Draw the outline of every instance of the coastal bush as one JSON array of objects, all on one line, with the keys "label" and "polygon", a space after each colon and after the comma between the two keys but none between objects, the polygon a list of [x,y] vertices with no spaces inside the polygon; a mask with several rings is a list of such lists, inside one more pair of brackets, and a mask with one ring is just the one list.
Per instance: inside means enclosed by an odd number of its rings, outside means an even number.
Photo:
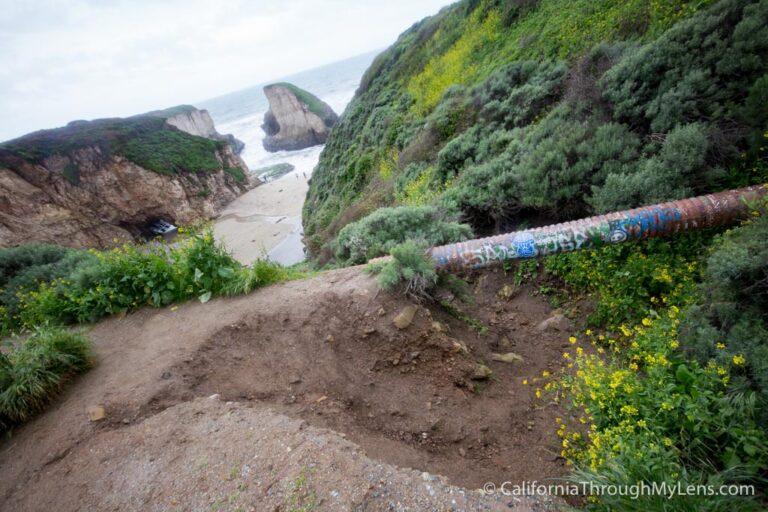
[{"label": "coastal bush", "polygon": [[[558,424],[563,456],[579,468],[571,479],[596,484],[631,485],[641,482],[665,483],[670,486],[697,484],[750,484],[760,488],[763,482],[761,476],[768,467],[768,435],[757,420],[758,411],[753,393],[737,391],[730,387],[731,373],[739,371],[737,363],[719,364],[712,361],[703,366],[687,359],[679,349],[680,309],[673,304],[663,312],[647,316],[634,328],[622,326],[619,336],[586,336],[594,345],[589,354],[577,340],[564,357],[574,372],[563,376],[562,380],[549,384],[557,399],[565,399],[575,416],[569,423]],[[758,500],[746,493],[740,496],[642,496],[636,499],[629,496],[600,496],[594,508],[601,510],[702,510],[724,510],[727,506],[739,510],[762,510]]]},{"label": "coastal bush", "polygon": [[703,280],[699,289],[700,301],[687,312],[681,341],[686,349],[703,364],[711,359],[720,365],[734,364],[732,375],[735,385],[758,393],[760,416],[764,421],[768,418],[766,410],[768,403],[768,217],[762,216],[744,226],[731,230],[719,239],[716,248],[708,258]]},{"label": "coastal bush", "polygon": [[39,244],[32,244],[19,247],[0,249],[0,332],[8,330],[10,319],[17,318],[21,311],[22,297],[28,293],[37,290],[41,283],[50,282],[80,272],[84,269],[95,266],[98,260],[95,256],[87,252],[53,245]]},{"label": "coastal bush", "polygon": [[13,342],[11,346],[0,354],[0,432],[27,420],[42,409],[61,388],[68,379],[89,369],[91,365],[91,351],[89,341],[81,334],[58,328],[45,327],[36,329],[25,339]]},{"label": "coastal bush", "polygon": [[345,226],[333,244],[333,249],[337,259],[347,265],[363,263],[378,256],[386,255],[396,246],[409,240],[430,246],[466,240],[472,236],[472,230],[467,226],[445,218],[445,214],[433,207],[398,207],[396,208],[382,208],[354,223]]},{"label": "coastal bush", "polygon": [[768,52],[768,5],[764,2],[753,2],[745,0],[722,0],[711,7],[674,26],[652,43],[637,50],[608,71],[603,80],[604,95],[612,102],[617,116],[632,123],[647,126],[654,132],[665,133],[681,122],[726,120],[734,117],[734,108],[757,79],[764,75],[767,63],[765,56]]},{"label": "coastal bush", "polygon": [[[544,260],[546,273],[559,277],[574,293],[594,295],[597,304],[582,340],[572,335],[569,348],[563,355],[564,371],[553,378],[533,379],[538,396],[547,396],[564,405],[569,414],[557,419],[557,433],[562,442],[562,456],[575,467],[571,480],[601,485],[633,485],[639,482],[691,485],[751,484],[757,488],[758,496],[642,496],[637,499],[625,496],[593,496],[591,508],[599,510],[723,510],[730,507],[740,510],[762,510],[759,501],[766,490],[762,476],[768,468],[768,432],[764,427],[764,408],[758,383],[744,380],[766,361],[764,354],[747,349],[751,346],[733,341],[728,345],[725,336],[738,337],[744,331],[718,332],[720,318],[707,315],[725,297],[725,309],[743,316],[745,324],[754,327],[752,294],[738,291],[760,279],[765,266],[760,232],[766,229],[758,224],[713,239],[713,232],[691,233],[672,241],[652,240],[554,256]],[[752,348],[761,347],[764,338],[751,339]],[[703,268],[704,284],[697,284]],[[716,249],[707,259],[709,245]],[[694,361],[689,356],[691,351],[698,355]]]},{"label": "coastal bush", "polygon": [[206,302],[215,296],[247,293],[255,288],[294,277],[298,274],[272,262],[258,261],[249,267],[241,265],[220,244],[216,243],[210,230],[186,233],[183,238],[171,244],[155,242],[141,246],[127,244],[104,253],[95,250],[75,252],[88,264],[63,267],[61,271],[43,275],[40,270],[34,275],[43,277],[34,281],[34,285],[16,286],[15,301],[4,302],[0,324],[5,332],[34,328],[38,325],[90,322],[112,314],[133,310],[145,306],[158,307],[194,298]]},{"label": "coastal bush", "polygon": [[706,127],[698,122],[685,125],[678,126],[667,135],[657,156],[640,161],[638,168],[632,170],[628,165],[608,174],[601,186],[597,185],[592,187],[593,195],[590,201],[597,212],[601,213],[631,208],[686,197],[692,194],[694,182],[700,188],[707,189],[707,181],[718,175],[715,170],[707,169],[706,160],[709,143]]},{"label": "coastal bush", "polygon": [[[546,0],[521,7],[514,3],[487,0],[461,2],[408,31],[376,62],[375,71],[332,133],[313,176],[304,213],[305,227],[313,255],[344,227],[347,207],[368,201],[386,205],[439,205],[459,212],[479,232],[492,232],[526,223],[554,222],[606,211],[760,182],[768,175],[765,152],[768,115],[762,107],[766,89],[765,3],[755,0],[724,0],[717,2],[597,2]],[[373,169],[348,167],[365,154],[387,154],[393,147],[401,152],[394,194],[382,193]]]},{"label": "coastal bush", "polygon": [[383,289],[391,291],[399,289],[404,294],[413,300],[420,301],[428,299],[438,283],[438,278],[433,262],[425,255],[426,245],[417,243],[410,239],[400,244],[393,246],[390,251],[391,260],[384,262],[375,262],[369,265],[367,271],[379,274],[379,284]]}]

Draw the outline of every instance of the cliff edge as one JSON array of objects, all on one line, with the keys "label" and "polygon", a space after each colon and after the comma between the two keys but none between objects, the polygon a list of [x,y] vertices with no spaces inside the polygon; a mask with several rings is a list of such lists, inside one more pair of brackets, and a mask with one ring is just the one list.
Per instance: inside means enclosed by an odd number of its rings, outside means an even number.
[{"label": "cliff edge", "polygon": [[245,146],[244,142],[236,138],[231,134],[222,134],[217,131],[213,120],[208,111],[204,109],[200,110],[192,106],[186,105],[176,107],[151,113],[165,119],[167,124],[174,126],[180,130],[190,134],[215,140],[221,140],[228,143],[233,149],[235,153],[240,154],[243,150]]},{"label": "cliff edge", "polygon": [[270,107],[264,118],[263,128],[267,135],[263,142],[265,150],[273,152],[284,150],[297,150],[324,143],[332,126],[336,123],[338,117],[331,107],[310,93],[291,84],[285,83],[277,83],[265,87],[264,91],[269,103]]}]

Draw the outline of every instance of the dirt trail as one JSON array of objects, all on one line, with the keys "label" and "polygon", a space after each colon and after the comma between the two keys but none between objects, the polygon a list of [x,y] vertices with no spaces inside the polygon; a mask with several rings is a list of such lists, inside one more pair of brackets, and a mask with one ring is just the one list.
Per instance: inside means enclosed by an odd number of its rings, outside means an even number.
[{"label": "dirt trail", "polygon": [[[0,498],[3,510],[297,510],[313,504],[319,510],[438,510],[549,509],[545,501],[486,496],[455,487],[477,488],[487,481],[545,480],[565,473],[552,427],[557,406],[534,400],[532,388],[521,383],[557,366],[569,330],[536,332],[533,327],[551,314],[548,304],[526,287],[501,300],[496,292],[512,290],[511,280],[498,271],[475,276],[476,305],[462,307],[491,326],[489,334],[482,337],[438,307],[419,306],[411,326],[400,330],[392,319],[410,304],[403,298],[379,291],[374,279],[350,268],[263,289],[247,296],[147,311],[108,320],[90,328],[98,358],[96,368],[69,387],[50,410],[19,430],[0,447]],[[108,416],[104,422],[88,422],[86,406],[103,403]],[[490,353],[514,351],[525,361],[511,364],[492,361]],[[493,369],[492,379],[479,381],[472,378],[481,363]]]}]

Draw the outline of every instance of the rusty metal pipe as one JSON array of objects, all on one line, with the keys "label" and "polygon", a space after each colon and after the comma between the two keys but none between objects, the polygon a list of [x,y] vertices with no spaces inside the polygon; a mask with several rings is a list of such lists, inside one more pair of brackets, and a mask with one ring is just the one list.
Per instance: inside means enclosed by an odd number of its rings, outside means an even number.
[{"label": "rusty metal pipe", "polygon": [[759,185],[686,199],[596,216],[574,221],[430,248],[427,252],[440,272],[449,272],[487,267],[508,260],[529,258],[598,247],[602,245],[649,238],[669,236],[683,231],[731,225],[746,217],[749,209],[747,203],[765,196],[768,191],[768,185]]}]

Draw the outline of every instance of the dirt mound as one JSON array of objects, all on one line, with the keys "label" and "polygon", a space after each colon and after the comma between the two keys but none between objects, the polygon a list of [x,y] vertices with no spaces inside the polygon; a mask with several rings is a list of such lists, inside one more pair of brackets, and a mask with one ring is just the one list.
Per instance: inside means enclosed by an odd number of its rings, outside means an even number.
[{"label": "dirt mound", "polygon": [[[248,296],[163,310],[145,310],[125,318],[105,321],[90,330],[100,361],[96,369],[78,381],[53,409],[18,431],[0,452],[0,494],[13,509],[38,510],[56,503],[59,510],[78,509],[77,505],[126,509],[167,508],[176,503],[188,508],[209,507],[235,510],[242,504],[253,504],[257,510],[279,510],[293,498],[289,488],[295,480],[315,480],[314,490],[295,491],[308,500],[313,491],[321,509],[387,509],[387,503],[410,503],[411,509],[470,509],[481,503],[477,494],[460,492],[464,505],[439,500],[460,496],[440,481],[425,495],[421,475],[372,462],[335,434],[301,426],[303,442],[278,448],[288,431],[306,423],[340,432],[372,458],[390,464],[447,476],[451,484],[474,489],[489,481],[545,480],[566,473],[553,432],[557,406],[534,400],[532,388],[522,382],[557,367],[568,333],[555,330],[536,332],[533,327],[552,314],[547,302],[528,288],[517,289],[500,271],[474,276],[475,305],[460,307],[490,327],[482,336],[438,306],[418,306],[411,324],[401,329],[392,320],[411,305],[404,298],[379,291],[374,279],[352,268],[265,289]],[[216,462],[219,474],[237,466],[244,477],[218,480],[210,470],[194,472],[193,454]],[[90,424],[84,410],[90,404],[104,404],[108,420]],[[202,429],[223,420],[228,435],[204,435]],[[522,362],[496,362],[491,354],[512,352],[522,357]],[[314,445],[302,458],[289,455],[300,444]],[[271,469],[248,462],[255,456],[273,461]],[[231,405],[194,400],[216,394]],[[249,445],[254,428],[261,429],[255,446]],[[484,367],[492,369],[492,376],[479,379]],[[202,486],[190,492],[197,474]]]}]

